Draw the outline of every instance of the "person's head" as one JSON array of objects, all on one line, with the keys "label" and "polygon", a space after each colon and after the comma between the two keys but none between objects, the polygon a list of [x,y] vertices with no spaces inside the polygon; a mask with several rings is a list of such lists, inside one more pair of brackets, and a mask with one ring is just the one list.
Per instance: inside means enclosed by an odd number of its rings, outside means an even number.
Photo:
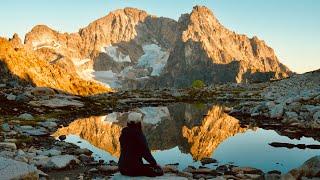
[{"label": "person's head", "polygon": [[141,125],[142,118],[142,114],[140,113],[135,112],[131,112],[128,116],[127,126],[130,128],[142,129],[142,123]]}]

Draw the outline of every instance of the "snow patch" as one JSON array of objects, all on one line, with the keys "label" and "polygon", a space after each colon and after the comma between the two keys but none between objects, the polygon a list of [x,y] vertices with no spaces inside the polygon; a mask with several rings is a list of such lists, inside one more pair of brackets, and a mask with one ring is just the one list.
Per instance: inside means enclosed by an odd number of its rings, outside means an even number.
[{"label": "snow patch", "polygon": [[101,50],[101,52],[108,54],[115,62],[131,62],[131,60],[129,56],[127,55],[122,54],[121,52],[116,49],[119,47],[110,45],[106,47],[102,47]]},{"label": "snow patch", "polygon": [[114,112],[112,113],[111,113],[105,116],[101,116],[101,121],[107,122],[112,124],[113,123],[118,122],[118,118],[117,120],[118,116],[118,112]]},{"label": "snow patch", "polygon": [[62,45],[57,42],[54,41],[50,42],[32,42],[33,50],[37,50],[42,48],[57,49],[61,47],[61,46]]},{"label": "snow patch", "polygon": [[73,64],[77,67],[79,67],[92,60],[90,59],[79,59],[73,58],[72,60]]},{"label": "snow patch", "polygon": [[114,74],[111,70],[107,71],[93,71],[93,78],[98,81],[99,81],[108,86],[113,88],[117,88],[121,87],[120,83],[118,81],[118,76],[115,72]]},{"label": "snow patch", "polygon": [[140,67],[147,68],[151,67],[152,69],[151,77],[152,76],[159,76],[163,69],[166,64],[170,54],[169,52],[163,51],[160,49],[162,48],[155,44],[151,44],[143,46],[143,48],[144,52],[146,53],[139,58],[137,66]]},{"label": "snow patch", "polygon": [[167,107],[142,107],[144,108],[140,108],[139,111],[144,114],[143,121],[144,123],[151,124],[155,125],[159,123],[162,119],[166,118],[170,118],[170,113]]}]

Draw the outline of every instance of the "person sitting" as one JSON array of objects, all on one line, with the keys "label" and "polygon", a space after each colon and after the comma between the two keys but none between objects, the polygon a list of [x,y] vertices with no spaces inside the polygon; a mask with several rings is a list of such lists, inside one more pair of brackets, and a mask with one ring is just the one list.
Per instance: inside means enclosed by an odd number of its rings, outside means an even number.
[{"label": "person sitting", "polygon": [[[162,176],[163,172],[161,168],[157,163],[150,151],[145,137],[142,131],[141,118],[142,114],[134,112],[131,112],[128,117],[127,127],[123,128],[119,139],[120,143],[121,152],[118,164],[119,164],[119,170],[122,175],[131,176],[147,176],[149,177]],[[142,158],[144,158],[149,164],[144,164]]]}]

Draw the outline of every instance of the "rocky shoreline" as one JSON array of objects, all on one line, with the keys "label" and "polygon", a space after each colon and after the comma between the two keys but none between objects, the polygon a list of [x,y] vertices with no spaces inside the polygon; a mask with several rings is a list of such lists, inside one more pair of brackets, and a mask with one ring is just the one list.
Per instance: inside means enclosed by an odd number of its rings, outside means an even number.
[{"label": "rocky shoreline", "polygon": [[[315,76],[319,76],[319,72],[314,72],[302,77],[298,76],[273,83],[265,83],[250,85],[230,84],[200,89],[184,89],[180,90],[166,89],[151,91],[127,91],[104,94],[88,97],[82,97],[65,94],[49,88],[19,87],[9,87],[5,84],[0,86],[0,98],[1,102],[0,109],[1,116],[0,153],[0,176],[7,178],[44,179],[53,178],[60,179],[66,177],[72,179],[109,178],[119,176],[117,165],[114,161],[106,162],[93,160],[92,153],[87,149],[82,149],[75,145],[65,142],[63,136],[56,140],[51,135],[60,127],[66,126],[77,117],[86,117],[90,115],[110,113],[116,111],[127,111],[135,107],[163,105],[176,102],[211,102],[223,104],[225,111],[239,119],[242,126],[249,126],[255,124],[267,129],[273,129],[291,138],[299,138],[303,136],[312,137],[316,140],[320,140],[318,115],[320,111],[320,88],[316,78],[308,85]],[[190,179],[215,179],[291,179],[309,177],[319,177],[320,157],[316,156],[305,162],[302,166],[284,175],[277,171],[265,172],[252,167],[237,167],[231,164],[221,165],[213,169],[207,168],[203,162],[203,167],[196,168],[191,166],[182,171],[178,171],[177,164],[165,165],[164,169],[168,178],[173,176]],[[300,87],[293,91],[288,85],[296,87],[298,82]],[[284,147],[285,144],[273,143],[274,146]],[[215,162],[211,158],[206,162]],[[302,145],[294,145],[303,149]]]}]

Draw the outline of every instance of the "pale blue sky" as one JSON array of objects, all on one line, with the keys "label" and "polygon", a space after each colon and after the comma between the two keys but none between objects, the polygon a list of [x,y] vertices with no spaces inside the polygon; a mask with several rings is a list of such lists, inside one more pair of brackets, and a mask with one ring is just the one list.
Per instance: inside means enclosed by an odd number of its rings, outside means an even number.
[{"label": "pale blue sky", "polygon": [[320,47],[320,0],[213,0],[125,0],[0,0],[0,36],[11,37],[15,31],[22,37],[34,26],[38,24],[45,24],[61,32],[76,32],[78,29],[87,25],[92,21],[106,15],[113,10],[126,7],[136,7],[145,10],[150,14],[178,19],[180,14],[190,12],[193,6],[197,4],[209,7],[224,26],[236,32],[250,36],[256,35],[261,39],[265,40],[275,51],[281,62],[285,64],[292,70],[300,73],[320,68],[320,61],[319,57]]}]

